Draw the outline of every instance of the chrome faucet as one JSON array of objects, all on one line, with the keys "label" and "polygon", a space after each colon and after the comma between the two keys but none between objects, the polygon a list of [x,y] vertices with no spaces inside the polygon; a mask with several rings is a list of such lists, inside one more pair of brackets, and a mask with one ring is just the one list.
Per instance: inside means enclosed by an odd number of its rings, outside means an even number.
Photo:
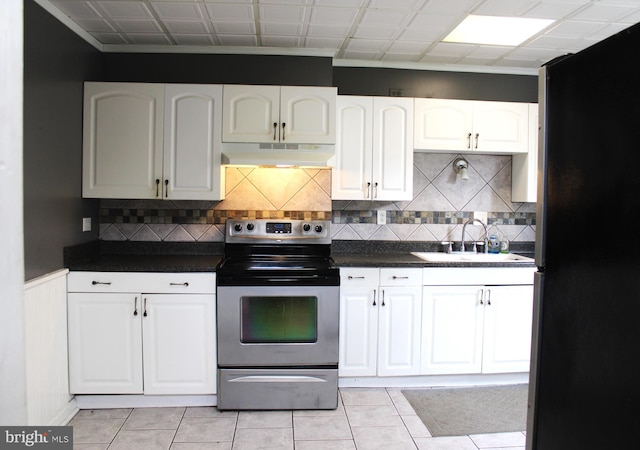
[{"label": "chrome faucet", "polygon": [[477,222],[483,226],[485,234],[484,237],[484,250],[485,254],[487,252],[488,234],[488,230],[486,225],[479,219],[471,219],[464,223],[462,232],[461,251],[461,252],[465,252],[465,238],[466,228],[470,223]]}]

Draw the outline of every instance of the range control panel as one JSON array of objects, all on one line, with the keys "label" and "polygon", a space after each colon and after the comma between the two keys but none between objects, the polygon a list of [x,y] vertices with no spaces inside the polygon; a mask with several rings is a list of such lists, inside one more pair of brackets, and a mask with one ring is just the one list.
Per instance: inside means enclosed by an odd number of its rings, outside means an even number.
[{"label": "range control panel", "polygon": [[298,243],[302,242],[306,243],[327,244],[331,244],[330,226],[331,222],[328,220],[312,220],[308,221],[302,220],[242,219],[243,220],[229,219],[226,223],[226,242],[231,243],[240,243],[249,241],[258,242]]}]

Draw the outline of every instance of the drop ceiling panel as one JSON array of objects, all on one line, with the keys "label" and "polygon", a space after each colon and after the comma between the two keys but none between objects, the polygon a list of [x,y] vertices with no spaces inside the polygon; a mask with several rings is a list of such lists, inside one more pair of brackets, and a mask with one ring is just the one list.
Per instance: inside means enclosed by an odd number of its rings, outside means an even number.
[{"label": "drop ceiling panel", "polygon": [[[364,65],[385,62],[387,66],[412,64],[445,65],[449,68],[510,73],[532,73],[549,59],[585,48],[640,21],[640,0],[35,0],[102,51],[151,51],[147,46],[166,46],[172,52],[193,52],[196,46],[199,53],[233,52],[233,47],[254,48],[256,53],[331,55],[337,60],[357,59]],[[506,15],[557,20],[554,24],[517,47],[473,46],[454,46],[442,44],[442,39],[469,14]]]},{"label": "drop ceiling panel", "polygon": [[160,19],[173,20],[190,20],[195,19],[204,20],[204,14],[203,5],[195,3],[158,2],[150,3]]},{"label": "drop ceiling panel", "polygon": [[115,19],[128,19],[151,18],[153,17],[147,2],[139,1],[96,1],[95,4],[108,15],[108,17]]}]

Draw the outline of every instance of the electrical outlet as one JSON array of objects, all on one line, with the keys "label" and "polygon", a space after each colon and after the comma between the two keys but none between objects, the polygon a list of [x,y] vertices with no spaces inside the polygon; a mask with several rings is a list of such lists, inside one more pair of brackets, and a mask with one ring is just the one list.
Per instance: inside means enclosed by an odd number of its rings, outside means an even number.
[{"label": "electrical outlet", "polygon": [[378,210],[377,213],[377,224],[382,225],[386,224],[386,211],[384,210]]},{"label": "electrical outlet", "polygon": [[91,217],[86,217],[82,219],[82,230],[83,232],[87,232],[91,231]]},{"label": "electrical outlet", "polygon": [[487,224],[487,212],[485,211],[475,211],[473,215],[474,218],[477,219],[481,220],[484,224]]}]

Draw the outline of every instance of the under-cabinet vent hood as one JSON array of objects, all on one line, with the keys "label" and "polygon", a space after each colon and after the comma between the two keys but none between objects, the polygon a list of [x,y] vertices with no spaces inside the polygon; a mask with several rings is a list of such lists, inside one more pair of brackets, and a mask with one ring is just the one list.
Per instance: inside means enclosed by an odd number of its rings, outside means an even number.
[{"label": "under-cabinet vent hood", "polygon": [[267,166],[300,167],[326,167],[332,165],[330,161],[335,155],[334,145],[290,144],[278,144],[224,143],[222,147],[222,164],[233,165]]}]

